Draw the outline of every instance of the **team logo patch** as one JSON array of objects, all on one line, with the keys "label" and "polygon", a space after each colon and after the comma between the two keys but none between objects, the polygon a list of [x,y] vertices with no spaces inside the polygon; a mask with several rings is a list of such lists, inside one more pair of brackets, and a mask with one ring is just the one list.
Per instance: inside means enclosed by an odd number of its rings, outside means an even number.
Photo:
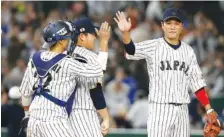
[{"label": "team logo patch", "polygon": [[174,16],[175,14],[176,16],[176,12],[175,12],[170,13]]},{"label": "team logo patch", "polygon": [[84,32],[85,30],[85,28],[81,28],[80,31],[80,32]]}]

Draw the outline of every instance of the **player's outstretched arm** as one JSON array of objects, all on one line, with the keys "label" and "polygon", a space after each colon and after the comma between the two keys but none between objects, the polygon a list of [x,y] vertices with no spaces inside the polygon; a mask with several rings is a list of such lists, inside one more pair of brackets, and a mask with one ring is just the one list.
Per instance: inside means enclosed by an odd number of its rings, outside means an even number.
[{"label": "player's outstretched arm", "polygon": [[128,20],[126,18],[123,12],[118,11],[116,14],[116,17],[113,19],[115,20],[117,24],[119,29],[120,29],[122,33],[122,37],[124,44],[127,44],[131,42],[130,34],[129,32],[131,28],[131,20],[129,17]]},{"label": "player's outstretched arm", "polygon": [[107,52],[108,50],[108,42],[110,37],[111,31],[110,33],[111,29],[111,26],[109,26],[108,21],[107,23],[106,21],[102,23],[100,28],[99,31],[96,27],[95,30],[100,42],[100,51]]},{"label": "player's outstretched arm", "polygon": [[108,42],[110,37],[111,31],[110,33],[111,29],[111,28],[107,22],[105,20],[105,22],[101,24],[100,30],[99,31],[96,27],[95,29],[100,42],[100,47],[98,57],[97,59],[101,66],[103,70],[106,70],[108,55]]},{"label": "player's outstretched arm", "polygon": [[72,75],[76,76],[76,80],[81,83],[86,84],[88,84],[89,89],[95,88],[97,83],[102,83],[103,73],[102,69],[98,62],[97,61],[92,63],[87,60],[84,60],[80,61],[77,57],[73,57],[73,59],[69,59],[69,63],[68,66],[69,66],[68,70]]},{"label": "player's outstretched arm", "polygon": [[135,51],[135,47],[133,42],[131,40],[129,30],[130,32],[131,26],[131,21],[129,17],[128,22],[126,18],[127,17],[125,17],[123,12],[118,11],[116,14],[116,17],[113,19],[115,20],[117,24],[119,29],[120,29],[122,33],[122,37],[124,45],[125,51],[130,55],[134,55]]}]

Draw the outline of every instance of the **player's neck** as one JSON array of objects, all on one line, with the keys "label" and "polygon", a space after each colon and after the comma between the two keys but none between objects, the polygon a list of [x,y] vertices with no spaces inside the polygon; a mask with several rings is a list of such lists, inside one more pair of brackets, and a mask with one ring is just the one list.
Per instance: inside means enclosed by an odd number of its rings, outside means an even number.
[{"label": "player's neck", "polygon": [[78,41],[76,45],[80,46],[86,49],[88,49],[86,45],[84,45],[86,44],[81,41]]},{"label": "player's neck", "polygon": [[60,53],[64,52],[64,50],[61,46],[57,44],[57,45],[54,46],[49,49],[51,52]]},{"label": "player's neck", "polygon": [[84,47],[82,42],[80,41],[78,41],[76,45]]},{"label": "player's neck", "polygon": [[178,45],[179,43],[179,38],[177,39],[170,39],[166,37],[164,37],[166,41],[172,45]]}]

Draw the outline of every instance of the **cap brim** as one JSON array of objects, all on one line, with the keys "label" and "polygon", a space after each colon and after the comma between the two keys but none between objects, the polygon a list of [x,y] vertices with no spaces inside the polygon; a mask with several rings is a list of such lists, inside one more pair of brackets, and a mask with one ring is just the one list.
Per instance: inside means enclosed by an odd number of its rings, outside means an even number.
[{"label": "cap brim", "polygon": [[54,44],[56,43],[54,42],[50,42],[52,43],[46,42],[42,45],[42,48],[48,49],[49,48]]},{"label": "cap brim", "polygon": [[166,21],[170,19],[175,19],[181,22],[183,22],[181,19],[176,16],[170,16],[162,20],[165,21]]}]

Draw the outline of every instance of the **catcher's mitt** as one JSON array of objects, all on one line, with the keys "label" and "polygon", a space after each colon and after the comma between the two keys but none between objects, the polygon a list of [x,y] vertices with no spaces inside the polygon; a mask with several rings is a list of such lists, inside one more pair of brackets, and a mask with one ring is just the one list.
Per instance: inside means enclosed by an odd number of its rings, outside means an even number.
[{"label": "catcher's mitt", "polygon": [[206,113],[205,120],[206,118],[206,123],[204,129],[204,137],[216,137],[221,131],[221,126],[219,120],[217,119],[217,115],[215,111],[213,111],[211,112],[207,114]]}]

